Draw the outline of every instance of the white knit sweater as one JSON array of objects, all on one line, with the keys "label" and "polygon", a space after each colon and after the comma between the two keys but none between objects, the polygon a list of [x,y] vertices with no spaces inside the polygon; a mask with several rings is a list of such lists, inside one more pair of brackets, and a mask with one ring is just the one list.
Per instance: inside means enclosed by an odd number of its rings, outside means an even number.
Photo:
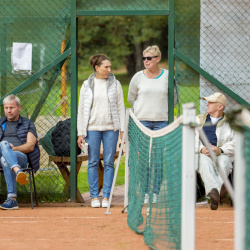
[{"label": "white knit sweater", "polygon": [[[163,74],[159,78],[155,79],[150,79],[146,77],[143,71],[140,71],[134,75],[130,82],[128,96],[128,101],[134,109],[135,116],[141,121],[168,121],[168,70],[164,70]],[[175,96],[175,105],[176,103],[176,94]]]},{"label": "white knit sweater", "polygon": [[92,107],[88,126],[88,130],[93,131],[98,131],[113,130],[114,128],[111,116],[111,112],[107,93],[106,80],[107,79],[96,79],[95,77],[94,82],[94,93]]}]

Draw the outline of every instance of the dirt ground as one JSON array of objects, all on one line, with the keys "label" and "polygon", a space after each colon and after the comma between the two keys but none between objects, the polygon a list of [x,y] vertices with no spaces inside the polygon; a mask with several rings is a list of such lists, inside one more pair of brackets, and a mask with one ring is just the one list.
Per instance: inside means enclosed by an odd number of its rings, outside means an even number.
[{"label": "dirt ground", "polygon": [[219,250],[223,249],[224,250],[230,250],[234,249],[234,211],[233,207],[229,207],[225,205],[218,208],[218,210],[211,210],[207,207],[200,208],[196,208],[196,250],[204,250],[208,249]]},{"label": "dirt ground", "polygon": [[[110,209],[111,215],[105,214],[106,209],[102,208],[95,209],[88,207],[46,207],[40,206],[33,209],[29,207],[22,207],[18,210],[8,211],[0,210],[0,222],[1,226],[0,241],[0,249],[83,249],[90,250],[95,249],[132,249],[143,250],[148,248],[144,243],[143,236],[135,234],[127,225],[127,213],[121,213],[123,207],[113,207]],[[201,208],[196,208],[196,249],[233,249],[234,241],[234,212],[232,207],[221,207],[216,211],[212,211],[206,206]]]}]

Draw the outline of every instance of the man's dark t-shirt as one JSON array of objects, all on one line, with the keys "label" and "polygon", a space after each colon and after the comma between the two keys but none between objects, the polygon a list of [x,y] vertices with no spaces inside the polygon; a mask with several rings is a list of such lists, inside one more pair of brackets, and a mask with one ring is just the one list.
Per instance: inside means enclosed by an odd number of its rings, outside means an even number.
[{"label": "man's dark t-shirt", "polygon": [[[12,144],[12,145],[16,147],[21,145],[23,144],[19,139],[16,132],[16,127],[18,123],[18,121],[12,121],[14,122],[7,121],[2,140],[0,141],[7,141]],[[29,131],[27,132],[31,132],[35,137],[37,137],[35,125],[32,123],[30,123]]]}]

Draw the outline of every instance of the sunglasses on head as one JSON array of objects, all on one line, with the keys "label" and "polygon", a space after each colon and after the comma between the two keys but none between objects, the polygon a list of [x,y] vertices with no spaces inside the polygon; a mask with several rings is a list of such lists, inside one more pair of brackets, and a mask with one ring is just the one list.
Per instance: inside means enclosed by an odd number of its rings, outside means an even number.
[{"label": "sunglasses on head", "polygon": [[148,61],[152,60],[152,58],[157,58],[159,56],[154,56],[150,57],[142,57],[142,58],[144,62],[147,58]]}]

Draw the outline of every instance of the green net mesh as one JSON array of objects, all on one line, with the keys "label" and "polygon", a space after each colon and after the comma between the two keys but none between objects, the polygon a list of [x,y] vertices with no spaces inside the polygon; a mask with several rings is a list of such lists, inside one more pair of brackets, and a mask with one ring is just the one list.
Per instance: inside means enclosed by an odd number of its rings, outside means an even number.
[{"label": "green net mesh", "polygon": [[246,172],[245,170],[246,176],[246,208],[245,212],[246,218],[246,229],[245,234],[246,236],[245,249],[249,249],[250,247],[250,127],[244,127],[244,151],[246,166]]},{"label": "green net mesh", "polygon": [[182,125],[180,125],[173,131],[167,134],[152,139],[141,130],[130,116],[129,122],[128,133],[130,145],[129,156],[129,184],[128,197],[129,201],[127,221],[130,228],[136,232],[144,235],[144,241],[150,248],[163,249],[180,249],[181,235],[181,186],[182,146]]}]

